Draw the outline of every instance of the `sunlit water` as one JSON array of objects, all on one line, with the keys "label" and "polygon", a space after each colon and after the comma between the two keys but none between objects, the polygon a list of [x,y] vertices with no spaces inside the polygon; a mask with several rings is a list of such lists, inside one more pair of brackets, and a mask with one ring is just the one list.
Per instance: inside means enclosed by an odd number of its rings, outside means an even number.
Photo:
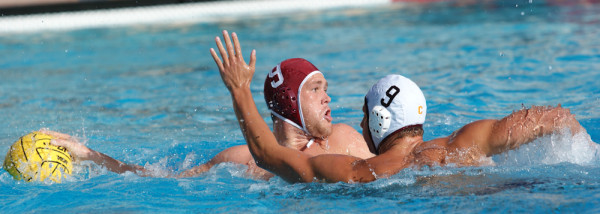
[{"label": "sunlit water", "polygon": [[258,56],[257,69],[252,88],[260,112],[270,125],[270,121],[262,95],[263,82],[268,70],[285,58],[302,57],[313,62],[328,78],[334,122],[345,123],[359,129],[363,97],[370,86],[383,76],[394,73],[407,76],[421,86],[428,101],[425,139],[446,136],[467,123],[484,118],[500,118],[524,106],[561,104],[571,110],[590,134],[571,137],[558,134],[542,138],[515,151],[492,157],[496,166],[461,168],[408,169],[390,178],[366,184],[289,184],[278,178],[267,181],[249,179],[244,173],[245,167],[233,164],[221,164],[197,178],[144,178],[131,174],[117,175],[88,162],[76,167],[77,174],[62,184],[27,183],[13,180],[4,170],[0,174],[0,192],[2,212],[195,212],[201,211],[222,212],[414,212],[427,213],[443,211],[476,213],[485,212],[600,212],[600,160],[593,142],[600,142],[600,84],[600,5],[548,6],[539,2],[520,2],[458,7],[446,3],[402,8],[399,4],[385,7],[310,12],[199,24],[184,24],[5,35],[0,35],[0,66],[2,78],[0,88],[0,157],[2,161],[10,144],[26,133],[44,127],[84,137],[89,147],[129,163],[143,165],[156,171],[156,175],[176,174],[206,161],[223,149],[244,143],[232,110],[230,97],[208,52],[222,28],[239,33],[246,56],[255,48]]}]

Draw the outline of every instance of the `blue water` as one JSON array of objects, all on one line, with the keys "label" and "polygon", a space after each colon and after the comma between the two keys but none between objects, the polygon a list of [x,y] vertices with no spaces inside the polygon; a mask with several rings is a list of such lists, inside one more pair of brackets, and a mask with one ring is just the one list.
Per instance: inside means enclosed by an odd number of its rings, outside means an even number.
[{"label": "blue water", "polygon": [[267,71],[285,58],[302,57],[313,62],[328,78],[334,122],[345,123],[359,129],[364,92],[379,78],[392,73],[405,75],[420,85],[428,101],[425,139],[446,136],[467,123],[484,118],[500,118],[524,106],[561,104],[573,112],[590,135],[570,137],[558,134],[545,137],[515,151],[493,157],[496,167],[408,169],[390,178],[366,184],[289,184],[277,177],[268,181],[254,180],[244,175],[245,167],[232,164],[221,164],[199,177],[182,179],[141,177],[131,174],[117,175],[88,162],[76,167],[77,174],[62,184],[27,183],[13,180],[4,170],[0,174],[0,192],[2,212],[117,212],[242,212],[411,212],[423,213],[442,212],[479,213],[483,212],[600,213],[600,155],[586,143],[600,142],[600,83],[600,5],[551,6],[539,1],[500,2],[459,7],[452,3],[404,7],[400,4],[379,7],[353,8],[262,16],[212,23],[132,26],[124,28],[92,29],[63,32],[0,35],[0,122],[0,160],[4,156],[10,144],[26,133],[44,127],[84,137],[89,147],[129,163],[143,165],[156,171],[157,175],[175,174],[206,161],[225,148],[244,143],[233,112],[229,95],[208,52],[222,29],[238,32],[247,57],[252,49],[257,49],[257,71],[251,88],[259,110],[270,125],[270,120],[262,96],[262,84]]}]

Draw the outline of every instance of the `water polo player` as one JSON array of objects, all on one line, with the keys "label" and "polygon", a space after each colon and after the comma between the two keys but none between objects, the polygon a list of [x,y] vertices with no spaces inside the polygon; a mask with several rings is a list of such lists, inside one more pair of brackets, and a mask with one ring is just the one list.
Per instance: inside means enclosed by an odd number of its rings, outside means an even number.
[{"label": "water polo player", "polygon": [[[280,145],[300,151],[307,155],[312,156],[320,154],[344,154],[364,158],[368,158],[374,156],[369,151],[362,136],[355,129],[345,124],[332,124],[331,110],[329,106],[330,98],[327,94],[327,82],[321,71],[308,61],[300,58],[286,59],[276,66],[267,74],[264,85],[264,97],[272,116],[273,126],[273,134]],[[184,172],[179,176],[186,177],[193,176],[206,171],[216,164],[224,162],[231,162],[248,165],[248,171],[252,176],[260,178],[270,178],[272,174],[256,166],[255,162],[248,149],[247,144],[229,148],[221,152],[208,162]],[[215,52],[211,50],[212,55],[220,69],[239,63],[245,64],[241,55],[226,54],[218,36],[216,41],[222,55],[224,64],[223,65]],[[253,51],[250,63],[250,67],[254,68],[255,56]],[[224,31],[225,40],[229,41],[229,35]],[[233,39],[237,43],[237,36],[233,34]],[[241,47],[237,45],[239,54]]]},{"label": "water polo player", "polygon": [[[335,155],[327,154],[312,156],[278,144],[278,139],[270,132],[268,127],[258,112],[250,92],[250,84],[254,70],[252,60],[249,68],[239,56],[235,64],[220,66],[220,73],[224,83],[232,95],[233,106],[237,115],[243,133],[252,155],[259,166],[272,172],[290,182],[310,182],[315,181],[338,182],[369,182],[379,178],[390,176],[408,167],[430,165],[442,165],[452,164],[459,166],[480,165],[485,163],[484,158],[513,149],[540,137],[561,131],[567,131],[574,135],[585,131],[569,110],[559,107],[534,107],[517,111],[500,120],[490,119],[473,122],[452,133],[450,136],[424,141],[422,128],[426,114],[426,101],[419,87],[412,81],[399,75],[386,76],[376,83],[366,95],[363,109],[364,115],[361,125],[366,142],[377,156],[367,159],[344,155]],[[226,40],[229,56],[235,56],[240,54],[239,44],[234,36],[235,53],[230,41]],[[223,47],[219,46],[220,53],[225,55]]]},{"label": "water polo player", "polygon": [[[294,58],[285,60],[272,69],[267,75],[264,86],[265,100],[272,114],[273,126],[274,133],[281,145],[301,151],[312,156],[320,154],[345,154],[363,158],[368,158],[374,156],[366,145],[362,136],[353,128],[345,124],[332,124],[331,111],[329,107],[330,98],[326,93],[327,83],[322,73],[311,63],[304,59]],[[140,166],[125,164],[106,155],[93,150],[78,142],[76,138],[66,134],[45,130],[44,132],[57,137],[53,144],[66,147],[77,160],[91,160],[98,164],[106,167],[113,172],[122,173],[128,171],[134,172],[142,175],[146,175],[144,168]],[[187,177],[197,175],[208,170],[217,163],[230,162],[248,165],[248,173],[252,176],[258,178],[271,178],[272,174],[256,166],[246,144],[229,148],[219,153],[207,163],[195,167],[180,174],[180,177]]]}]

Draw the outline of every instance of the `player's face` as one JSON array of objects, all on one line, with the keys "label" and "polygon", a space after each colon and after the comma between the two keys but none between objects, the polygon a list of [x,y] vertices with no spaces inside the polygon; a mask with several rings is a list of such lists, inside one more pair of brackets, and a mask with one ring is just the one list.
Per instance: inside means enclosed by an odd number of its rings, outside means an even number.
[{"label": "player's face", "polygon": [[362,129],[362,131],[363,137],[368,146],[371,153],[377,154],[369,129],[369,121],[367,108],[366,101],[365,102],[362,109],[363,113],[363,118],[360,125]]},{"label": "player's face", "polygon": [[313,136],[322,138],[327,137],[331,134],[332,126],[331,110],[329,106],[331,99],[327,94],[327,89],[328,85],[326,80],[322,74],[315,74],[308,79],[300,90],[302,112],[307,131]]}]

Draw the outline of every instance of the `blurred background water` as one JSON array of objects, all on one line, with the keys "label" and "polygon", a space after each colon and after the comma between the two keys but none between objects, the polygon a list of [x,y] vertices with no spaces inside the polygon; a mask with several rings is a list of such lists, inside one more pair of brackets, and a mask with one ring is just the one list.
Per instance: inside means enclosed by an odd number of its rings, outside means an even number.
[{"label": "blurred background water", "polygon": [[360,131],[361,110],[364,95],[370,86],[386,74],[402,74],[414,80],[422,89],[428,101],[428,115],[425,127],[425,140],[446,136],[469,122],[489,118],[501,118],[524,106],[561,104],[572,111],[590,134],[572,137],[558,134],[542,138],[516,151],[492,157],[497,165],[492,167],[408,169],[392,177],[367,184],[287,184],[278,177],[268,181],[254,180],[244,175],[245,167],[233,164],[221,164],[197,178],[144,178],[131,174],[114,174],[87,162],[75,168],[77,172],[69,181],[57,184],[15,182],[5,170],[0,173],[1,205],[8,212],[233,212],[437,212],[595,212],[599,211],[600,163],[596,149],[588,143],[599,142],[600,66],[600,6],[593,4],[554,5],[541,1],[489,1],[462,6],[453,1],[422,5],[391,4],[383,6],[295,12],[284,15],[266,15],[204,23],[178,23],[0,35],[0,116],[0,158],[4,157],[9,146],[23,134],[45,127],[85,138],[87,146],[123,161],[146,166],[164,175],[177,173],[207,161],[224,148],[245,143],[233,113],[229,94],[221,82],[217,69],[208,51],[214,44],[214,39],[224,28],[239,35],[245,56],[253,49],[257,50],[257,71],[251,88],[259,110],[270,126],[270,121],[262,92],[264,78],[272,67],[286,58],[301,57],[310,60],[323,72],[328,81],[334,122],[348,124]]}]

